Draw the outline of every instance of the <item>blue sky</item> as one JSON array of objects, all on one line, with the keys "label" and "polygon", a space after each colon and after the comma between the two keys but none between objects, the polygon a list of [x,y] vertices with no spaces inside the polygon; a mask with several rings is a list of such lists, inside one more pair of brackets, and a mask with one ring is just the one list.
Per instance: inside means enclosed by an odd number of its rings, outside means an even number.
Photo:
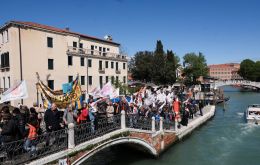
[{"label": "blue sky", "polygon": [[138,51],[155,49],[156,40],[162,40],[165,50],[170,49],[177,53],[180,58],[186,53],[191,52],[202,52],[206,57],[208,64],[213,64],[231,62],[239,62],[247,57],[256,60],[260,60],[260,0],[73,0],[44,0],[40,1],[30,0],[7,0],[1,2],[0,25],[10,20],[31,21],[61,28],[70,27],[71,31],[78,32],[102,38],[107,34],[112,34],[114,41],[121,43],[123,48],[130,56],[135,54]]}]

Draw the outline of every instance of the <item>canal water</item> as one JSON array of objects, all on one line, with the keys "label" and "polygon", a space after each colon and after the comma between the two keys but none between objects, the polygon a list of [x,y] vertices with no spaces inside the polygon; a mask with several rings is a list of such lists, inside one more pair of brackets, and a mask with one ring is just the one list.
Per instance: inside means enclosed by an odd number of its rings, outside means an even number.
[{"label": "canal water", "polygon": [[241,92],[238,88],[226,87],[224,89],[226,96],[230,96],[230,100],[225,105],[225,110],[223,110],[223,104],[216,107],[216,113],[214,118],[201,127],[195,130],[191,135],[168,149],[159,159],[153,159],[134,150],[122,147],[116,147],[108,149],[94,156],[94,157],[83,164],[108,165],[176,165],[260,165],[260,125],[249,125],[245,123],[244,114],[248,104],[253,104],[257,103],[260,104],[260,93],[250,92]]}]

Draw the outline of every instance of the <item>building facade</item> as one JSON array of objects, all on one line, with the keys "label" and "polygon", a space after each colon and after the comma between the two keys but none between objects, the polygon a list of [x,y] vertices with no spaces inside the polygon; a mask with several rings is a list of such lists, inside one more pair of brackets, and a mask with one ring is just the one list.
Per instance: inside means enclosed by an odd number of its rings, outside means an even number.
[{"label": "building facade", "polygon": [[208,66],[209,70],[209,76],[217,79],[224,80],[234,80],[243,79],[239,76],[238,72],[240,68],[240,64],[234,63],[226,63],[228,64],[224,64],[210,65]]},{"label": "building facade", "polygon": [[[0,88],[2,92],[14,85],[18,83],[22,80],[26,80],[29,97],[28,99],[23,100],[23,104],[31,106],[33,102],[41,101],[40,97],[36,88],[37,79],[36,72],[38,72],[41,80],[54,90],[61,90],[64,83],[71,82],[78,74],[83,93],[88,93],[94,88],[98,86],[102,87],[106,82],[110,81],[115,84],[116,80],[127,84],[127,56],[119,54],[119,48],[120,44],[112,41],[111,37],[107,37],[107,39],[101,39],[73,32],[68,29],[62,29],[30,22],[10,21],[0,28],[0,53],[1,57]],[[11,103],[15,105],[22,101],[18,100]]]}]

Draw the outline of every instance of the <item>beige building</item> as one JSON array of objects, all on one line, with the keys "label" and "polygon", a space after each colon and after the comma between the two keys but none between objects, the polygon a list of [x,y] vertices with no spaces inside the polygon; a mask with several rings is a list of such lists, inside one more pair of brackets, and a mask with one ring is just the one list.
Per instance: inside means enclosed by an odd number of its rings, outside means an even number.
[{"label": "beige building", "polygon": [[240,64],[234,63],[228,63],[226,64],[222,64],[210,65],[208,66],[209,70],[209,73],[210,77],[216,78],[222,80],[228,80],[243,79],[239,76],[238,71],[240,67]]},{"label": "beige building", "polygon": [[[36,72],[38,72],[41,78],[51,89],[58,90],[62,89],[62,84],[69,82],[76,78],[76,75],[79,74],[80,82],[82,86],[82,91],[87,93],[97,86],[101,87],[110,80],[112,83],[118,81],[125,83],[127,83],[127,56],[119,54],[119,48],[120,44],[113,42],[111,37],[106,37],[106,39],[101,39],[73,32],[68,29],[61,29],[53,27],[30,22],[10,21],[0,28],[0,53],[1,57],[0,88],[2,92],[22,80],[26,80],[29,95],[28,99],[23,100],[23,104],[31,106],[33,102],[42,101],[36,89],[36,85],[37,81]],[[17,105],[21,100],[11,102],[13,105]]]}]

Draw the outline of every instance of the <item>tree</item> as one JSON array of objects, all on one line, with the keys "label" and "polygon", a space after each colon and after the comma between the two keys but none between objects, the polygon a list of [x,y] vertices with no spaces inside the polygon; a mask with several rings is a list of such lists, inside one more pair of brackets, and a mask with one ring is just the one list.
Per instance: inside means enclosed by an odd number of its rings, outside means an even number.
[{"label": "tree", "polygon": [[153,83],[160,84],[171,84],[175,82],[176,80],[176,69],[178,68],[179,64],[179,58],[171,51],[167,51],[167,54],[164,53],[162,42],[158,39],[156,46],[156,48],[154,52],[146,51],[141,51],[136,53],[134,57],[130,60],[129,64],[129,68],[131,72],[134,79],[136,80],[140,80],[145,82],[149,82],[152,81]]},{"label": "tree", "polygon": [[174,55],[174,54],[171,50],[167,50],[166,56],[165,73],[166,82],[169,84],[172,84],[176,82],[176,71],[179,66],[179,60],[178,56]]},{"label": "tree", "polygon": [[260,61],[258,61],[254,62],[254,61],[250,59],[247,59],[243,60],[240,64],[240,68],[239,72],[238,72],[241,77],[243,77],[243,79],[253,81],[260,81]]},{"label": "tree", "polygon": [[162,42],[159,40],[157,40],[156,48],[154,54],[153,58],[152,73],[152,79],[154,83],[159,84],[164,84],[166,83],[165,68],[165,58],[166,60],[165,54],[163,48]]},{"label": "tree", "polygon": [[134,79],[137,80],[139,80],[147,82],[151,81],[152,77],[151,71],[153,60],[153,52],[145,51],[139,51],[141,52],[137,52],[134,57],[130,60],[129,67],[130,70]]},{"label": "tree", "polygon": [[186,78],[186,81],[195,84],[200,76],[207,76],[208,72],[208,68],[207,65],[206,60],[203,54],[199,52],[199,54],[198,55],[194,53],[188,53],[183,57],[185,66],[184,70],[184,74]]},{"label": "tree", "polygon": [[255,62],[249,59],[247,59],[243,60],[240,64],[240,67],[239,74],[242,78],[243,76],[243,79],[247,80],[251,80],[251,82],[254,78],[253,79],[253,74],[254,70]]}]

